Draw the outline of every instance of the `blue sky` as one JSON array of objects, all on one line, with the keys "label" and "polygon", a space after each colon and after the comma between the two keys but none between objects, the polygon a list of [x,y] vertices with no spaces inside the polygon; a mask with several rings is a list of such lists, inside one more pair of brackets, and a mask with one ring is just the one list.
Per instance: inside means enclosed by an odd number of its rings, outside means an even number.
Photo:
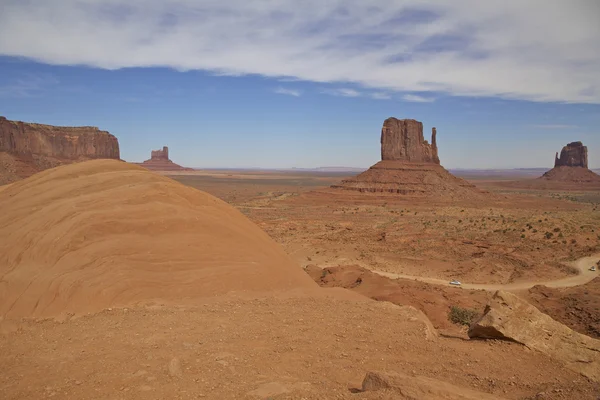
[{"label": "blue sky", "polygon": [[168,145],[173,161],[191,167],[257,167],[272,168],[334,166],[367,167],[379,160],[379,138],[382,121],[389,116],[422,120],[428,139],[433,125],[437,127],[442,164],[449,168],[551,167],[555,152],[570,141],[581,140],[589,147],[590,167],[600,168],[600,24],[600,3],[593,1],[540,1],[516,2],[377,0],[366,2],[356,0],[304,1],[300,8],[295,1],[138,0],[3,0],[0,6],[0,114],[10,119],[61,125],[93,125],[117,135],[124,160],[143,161],[152,150]]}]

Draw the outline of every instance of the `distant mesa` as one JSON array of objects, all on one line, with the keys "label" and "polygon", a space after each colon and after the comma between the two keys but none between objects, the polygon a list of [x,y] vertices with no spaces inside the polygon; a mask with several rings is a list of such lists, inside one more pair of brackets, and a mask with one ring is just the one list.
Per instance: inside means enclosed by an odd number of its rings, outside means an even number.
[{"label": "distant mesa", "polygon": [[107,132],[91,126],[75,127],[63,127],[9,120],[0,115],[0,185],[13,182],[30,176],[43,170],[66,164],[93,159],[120,159],[119,143],[116,137]]},{"label": "distant mesa", "polygon": [[484,193],[468,182],[453,175],[441,166],[438,153],[436,128],[432,129],[431,143],[424,139],[422,122],[411,119],[403,119],[389,118],[384,121],[381,133],[381,160],[366,171],[331,187],[335,189],[347,190],[370,193],[397,194],[412,196],[434,196],[456,198],[470,198],[474,195]]},{"label": "distant mesa", "polygon": [[600,176],[588,169],[588,149],[580,141],[570,143],[563,147],[560,154],[556,153],[555,160],[555,164],[554,168],[546,172],[539,180],[580,183],[600,183]]},{"label": "distant mesa", "polygon": [[151,158],[138,165],[140,165],[148,169],[155,171],[194,171],[190,168],[183,167],[173,162],[169,158],[169,150],[167,146],[163,146],[162,150],[151,150]]}]

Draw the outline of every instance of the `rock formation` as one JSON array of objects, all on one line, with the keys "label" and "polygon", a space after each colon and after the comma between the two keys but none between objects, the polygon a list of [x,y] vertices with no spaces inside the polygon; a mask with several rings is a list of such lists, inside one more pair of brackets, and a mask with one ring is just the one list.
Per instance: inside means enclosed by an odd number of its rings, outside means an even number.
[{"label": "rock formation", "polygon": [[555,163],[554,167],[566,166],[573,167],[579,167],[588,168],[587,147],[583,146],[582,142],[572,142],[563,147],[559,156],[557,151],[555,158]]},{"label": "rock formation", "polygon": [[139,165],[151,170],[156,171],[183,171],[194,170],[190,168],[186,168],[172,162],[169,158],[169,150],[167,146],[163,146],[162,150],[152,150],[150,159],[145,161]]},{"label": "rock formation", "polygon": [[437,143],[437,133],[436,128],[432,129],[431,145],[424,139],[422,122],[411,119],[399,120],[395,118],[388,118],[384,122],[381,134],[381,154],[382,160],[366,171],[355,177],[343,181],[331,188],[365,192],[390,194],[399,194],[413,196],[433,196],[455,198],[471,198],[483,193],[467,182],[452,175],[440,165]]},{"label": "rock formation", "polygon": [[11,182],[31,175],[42,170],[64,164],[91,159],[120,159],[118,139],[106,131],[102,131],[95,127],[62,127],[17,121],[11,121],[0,115],[0,184]]},{"label": "rock formation", "polygon": [[431,145],[424,139],[422,122],[411,119],[399,120],[395,118],[388,118],[384,122],[381,134],[381,158],[383,162],[388,160],[395,161],[419,162],[440,164],[437,147],[436,134],[436,128],[432,128],[432,143]]},{"label": "rock formation", "polygon": [[514,341],[545,354],[564,363],[567,367],[596,381],[600,381],[600,341],[576,332],[541,312],[532,305],[510,293],[502,291],[497,291],[487,306],[482,317],[470,327],[468,334],[470,338],[499,339]]},{"label": "rock formation", "polygon": [[572,142],[563,147],[560,154],[556,153],[554,168],[546,172],[540,179],[543,181],[552,181],[566,183],[593,184],[597,185],[600,184],[600,176],[588,169],[588,154],[587,147],[580,142]]}]

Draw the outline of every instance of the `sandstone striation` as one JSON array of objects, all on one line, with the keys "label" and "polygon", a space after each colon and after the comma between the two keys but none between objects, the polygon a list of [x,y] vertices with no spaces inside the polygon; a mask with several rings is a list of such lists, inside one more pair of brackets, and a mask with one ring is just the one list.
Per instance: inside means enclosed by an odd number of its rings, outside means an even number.
[{"label": "sandstone striation", "polygon": [[163,146],[162,150],[152,150],[150,159],[145,161],[139,165],[151,170],[156,171],[187,171],[194,170],[191,168],[186,168],[179,165],[175,163],[169,159],[169,150],[167,146]]},{"label": "sandstone striation", "polygon": [[514,341],[545,354],[564,363],[569,368],[580,373],[593,380],[600,381],[600,341],[576,332],[539,311],[536,307],[508,292],[498,291],[487,306],[482,317],[470,327],[468,334],[470,338],[499,339]]},{"label": "sandstone striation", "polygon": [[410,119],[399,120],[395,118],[388,118],[384,122],[381,134],[381,158],[383,162],[388,160],[395,161],[419,162],[440,164],[437,147],[436,132],[436,128],[432,128],[432,144],[430,144],[424,139],[422,122]]},{"label": "sandstone striation", "polygon": [[573,167],[579,167],[588,168],[587,146],[583,146],[582,142],[578,142],[573,142],[562,148],[560,155],[560,158],[557,152],[555,158],[555,163],[554,167],[566,166]]},{"label": "sandstone striation", "polygon": [[424,197],[466,198],[471,199],[483,193],[466,181],[454,176],[441,166],[438,152],[436,127],[432,129],[431,145],[424,139],[422,122],[411,119],[400,120],[395,118],[388,118],[384,122],[381,134],[381,161],[371,167],[366,171],[331,187],[335,189],[349,190],[367,193],[396,194],[411,196]]},{"label": "sandstone striation", "polygon": [[120,159],[118,139],[108,132],[100,130],[96,127],[62,127],[17,121],[11,121],[0,115],[0,184],[7,183],[27,177],[42,170],[74,162],[95,159]]}]

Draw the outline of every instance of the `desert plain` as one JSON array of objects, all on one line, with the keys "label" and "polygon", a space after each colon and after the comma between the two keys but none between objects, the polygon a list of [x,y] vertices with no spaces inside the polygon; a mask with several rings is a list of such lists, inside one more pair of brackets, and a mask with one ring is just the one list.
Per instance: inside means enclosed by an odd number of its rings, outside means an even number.
[{"label": "desert plain", "polygon": [[[574,179],[549,183],[537,177],[463,171],[452,175],[439,164],[434,130],[432,145],[423,140],[418,121],[393,119],[391,124],[421,137],[409,160],[397,160],[393,149],[367,172],[339,171],[190,170],[168,161],[168,149],[153,152],[151,160],[138,166],[118,159],[118,146],[112,160],[97,155],[77,130],[77,139],[53,140],[81,158],[54,158],[48,170],[43,154],[5,153],[9,184],[0,187],[0,394],[3,399],[595,399],[600,395],[600,279],[592,267],[600,262],[600,192],[595,184]],[[9,123],[11,138],[50,127]],[[29,172],[18,168],[23,162],[32,166]],[[116,143],[102,131],[111,147]]]}]

